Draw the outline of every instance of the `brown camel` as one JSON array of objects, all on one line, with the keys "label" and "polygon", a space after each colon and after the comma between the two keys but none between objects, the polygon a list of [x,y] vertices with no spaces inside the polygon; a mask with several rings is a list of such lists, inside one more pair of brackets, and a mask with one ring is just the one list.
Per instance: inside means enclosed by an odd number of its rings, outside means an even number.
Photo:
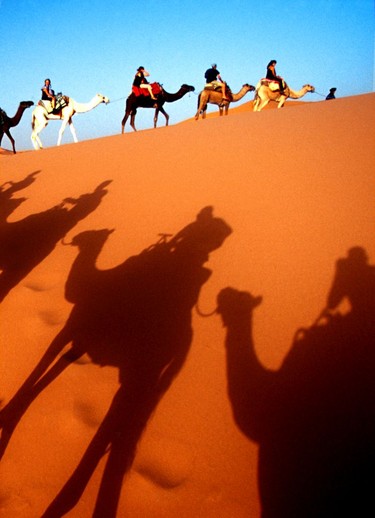
[{"label": "brown camel", "polygon": [[8,117],[4,110],[0,110],[0,146],[4,132],[8,137],[12,144],[13,151],[14,155],[16,152],[15,145],[15,141],[10,133],[10,128],[18,125],[20,121],[25,110],[35,104],[31,101],[21,101],[16,113],[12,118]]},{"label": "brown camel", "polygon": [[156,129],[159,111],[163,114],[166,120],[166,126],[168,126],[169,116],[165,111],[163,107],[165,102],[173,102],[179,100],[186,94],[195,90],[193,86],[183,84],[176,93],[169,93],[163,88],[161,89],[161,93],[157,95],[157,101],[148,96],[137,96],[132,92],[128,97],[126,101],[125,115],[122,121],[122,133],[124,133],[126,122],[130,115],[130,124],[134,131],[136,131],[135,122],[135,118],[138,108],[155,108],[154,123],[154,127]]},{"label": "brown camel", "polygon": [[223,98],[221,89],[217,90],[209,89],[207,88],[203,89],[198,98],[198,109],[196,113],[195,118],[197,120],[199,119],[199,115],[202,114],[203,120],[206,116],[207,104],[216,104],[219,108],[219,112],[220,116],[228,114],[229,106],[231,102],[236,102],[243,98],[248,92],[256,90],[254,86],[248,84],[244,84],[238,93],[234,94],[230,91],[229,97],[230,101],[223,101]]}]

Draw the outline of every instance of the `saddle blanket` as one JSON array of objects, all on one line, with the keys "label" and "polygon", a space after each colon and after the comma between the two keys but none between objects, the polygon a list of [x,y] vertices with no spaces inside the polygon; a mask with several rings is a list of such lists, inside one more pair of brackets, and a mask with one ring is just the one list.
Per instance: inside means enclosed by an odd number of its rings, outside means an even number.
[{"label": "saddle blanket", "polygon": [[[132,86],[132,92],[137,96],[142,96],[149,97],[150,95],[149,90],[146,88],[142,88],[134,86]],[[156,96],[161,93],[162,89],[159,83],[155,82],[151,84],[152,91],[154,96]]]},{"label": "saddle blanket", "polygon": [[[269,87],[271,91],[278,91],[280,88],[279,82],[275,81],[269,79],[263,78],[260,80],[260,84],[264,86],[268,86]],[[284,90],[286,88],[286,84],[284,80],[282,82]]]},{"label": "saddle blanket", "polygon": [[222,85],[220,84],[210,83],[206,83],[205,87],[203,88],[206,90],[211,90],[209,91],[216,90],[221,91],[222,89]]}]

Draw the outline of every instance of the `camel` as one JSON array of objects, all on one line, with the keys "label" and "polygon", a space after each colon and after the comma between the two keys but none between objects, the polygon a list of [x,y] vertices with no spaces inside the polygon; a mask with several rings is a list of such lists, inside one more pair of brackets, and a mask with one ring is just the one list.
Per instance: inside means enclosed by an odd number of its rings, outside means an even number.
[{"label": "camel", "polygon": [[[294,516],[323,517],[348,515],[365,516],[369,507],[373,508],[373,479],[375,428],[374,386],[375,354],[373,345],[375,297],[375,266],[367,264],[367,256],[363,249],[355,247],[349,251],[348,257],[337,261],[335,274],[325,307],[311,327],[297,329],[291,348],[277,371],[266,367],[258,356],[252,330],[253,311],[263,299],[229,287],[219,293],[217,310],[226,328],[225,346],[229,397],[235,422],[244,435],[259,445],[258,480],[262,517]],[[336,310],[343,299],[348,299],[352,310],[344,313]]]},{"label": "camel", "polygon": [[308,92],[314,92],[315,90],[314,86],[307,84],[302,87],[301,90],[297,91],[293,90],[287,85],[285,85],[284,94],[280,96],[280,92],[278,90],[274,91],[268,86],[268,82],[261,80],[257,85],[255,91],[254,102],[253,107],[253,111],[261,111],[271,100],[277,102],[278,102],[278,108],[282,108],[287,98],[298,99],[304,96]]},{"label": "camel", "polygon": [[198,98],[198,109],[196,113],[195,118],[197,120],[199,119],[199,115],[202,114],[203,120],[206,116],[207,104],[215,104],[219,106],[219,113],[221,117],[223,114],[228,115],[229,106],[231,102],[236,102],[243,98],[248,92],[256,90],[254,86],[248,84],[244,84],[240,90],[240,91],[234,94],[230,93],[231,101],[222,101],[222,90],[203,89]]},{"label": "camel", "polygon": [[116,517],[124,477],[133,463],[138,442],[154,410],[183,367],[191,346],[193,333],[192,324],[192,310],[197,302],[201,288],[213,273],[205,266],[210,254],[221,247],[232,231],[223,219],[212,216],[212,207],[204,207],[194,220],[170,239],[164,233],[158,242],[113,268],[105,270],[97,268],[97,258],[113,229],[83,231],[72,239],[71,245],[78,247],[78,253],[67,279],[65,290],[65,298],[74,305],[68,320],[49,346],[39,362],[13,397],[0,412],[0,457],[4,454],[17,424],[38,395],[74,362],[88,363],[83,357],[86,353],[94,364],[116,366],[119,370],[119,387],[105,416],[72,475],[43,514],[45,518],[66,515],[78,502],[102,457],[107,456],[93,516]]},{"label": "camel", "polygon": [[12,144],[13,152],[16,155],[15,142],[14,138],[10,135],[10,128],[18,125],[22,117],[25,110],[35,104],[31,101],[21,101],[14,117],[8,117],[4,110],[0,110],[0,146],[4,132],[8,137]]},{"label": "camel", "polygon": [[124,133],[126,122],[130,115],[130,124],[134,131],[137,131],[135,125],[135,118],[138,108],[155,108],[154,121],[154,128],[156,128],[158,119],[159,111],[163,114],[166,120],[166,126],[168,126],[169,116],[165,111],[163,107],[165,102],[171,103],[180,99],[186,94],[195,90],[193,86],[183,84],[176,93],[168,93],[163,87],[161,92],[157,97],[156,101],[152,100],[151,97],[142,95],[136,96],[133,92],[127,97],[125,110],[125,114],[122,120],[122,134]]},{"label": "camel", "polygon": [[39,136],[40,132],[45,128],[50,120],[62,120],[62,124],[59,133],[57,143],[58,147],[61,143],[62,137],[68,123],[75,143],[78,142],[75,129],[73,125],[72,118],[75,113],[84,113],[92,110],[102,103],[109,104],[109,99],[101,94],[97,94],[87,103],[78,103],[73,98],[65,97],[67,104],[59,113],[47,113],[46,109],[38,104],[32,113],[32,131],[31,138],[33,145],[36,150],[44,148]]}]

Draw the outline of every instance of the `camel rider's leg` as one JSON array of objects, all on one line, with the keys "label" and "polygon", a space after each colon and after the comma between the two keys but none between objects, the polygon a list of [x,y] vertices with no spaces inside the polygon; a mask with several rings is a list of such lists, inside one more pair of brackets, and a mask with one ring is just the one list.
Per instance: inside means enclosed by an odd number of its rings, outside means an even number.
[{"label": "camel rider's leg", "polygon": [[226,95],[226,82],[222,82],[222,94],[223,98],[222,101],[229,101],[229,100]]},{"label": "camel rider's leg", "polygon": [[152,90],[152,86],[149,84],[141,84],[140,87],[143,88],[148,89],[149,92],[152,99],[155,100],[156,100],[156,98],[153,93]]},{"label": "camel rider's leg", "polygon": [[284,95],[284,82],[282,78],[280,76],[278,79],[279,85],[280,95]]}]

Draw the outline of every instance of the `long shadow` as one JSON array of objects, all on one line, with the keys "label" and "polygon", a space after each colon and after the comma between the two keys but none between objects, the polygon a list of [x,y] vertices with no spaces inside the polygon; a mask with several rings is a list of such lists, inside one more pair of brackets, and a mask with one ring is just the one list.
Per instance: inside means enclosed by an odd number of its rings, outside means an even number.
[{"label": "long shadow", "polygon": [[37,172],[29,174],[22,182],[7,182],[0,187],[0,303],[9,292],[41,262],[52,252],[58,242],[80,221],[96,209],[107,192],[105,188],[111,181],[106,181],[101,184],[91,193],[86,193],[76,198],[66,198],[58,205],[39,213],[30,215],[21,220],[9,223],[6,218],[27,198],[13,198],[14,193],[29,186],[35,179]]},{"label": "long shadow", "polygon": [[[375,267],[368,264],[364,249],[356,247],[350,249],[347,257],[337,261],[335,275],[327,300],[327,305],[313,326],[298,331],[289,353],[278,371],[267,370],[260,363],[255,353],[252,335],[252,310],[261,303],[261,298],[229,288],[222,290],[218,297],[218,310],[227,329],[226,343],[228,390],[235,420],[244,434],[259,444],[259,489],[263,518],[278,518],[352,516],[373,516],[375,512],[373,493],[375,456],[375,355],[374,339],[375,281]],[[343,298],[349,299],[352,310],[345,315],[336,310]]]},{"label": "long shadow", "polygon": [[[28,407],[41,391],[47,386],[72,362],[87,353],[94,362],[101,365],[118,366],[120,386],[103,421],[73,474],[45,512],[44,517],[59,517],[73,508],[80,498],[99,461],[109,449],[108,456],[93,516],[111,518],[116,516],[123,478],[132,464],[137,444],[151,414],[181,368],[188,353],[192,339],[191,312],[197,301],[201,287],[210,277],[211,271],[202,265],[209,259],[209,253],[220,247],[231,232],[230,227],[221,219],[213,217],[211,206],[200,211],[195,221],[185,227],[170,240],[164,235],[158,243],[109,270],[97,270],[96,260],[111,231],[105,230],[83,232],[73,239],[72,245],[79,247],[79,253],[71,269],[66,285],[66,298],[75,304],[67,323],[54,340],[37,366],[0,415],[3,431],[1,442],[3,453],[15,427]],[[59,357],[59,353],[70,342],[70,350]]]}]

